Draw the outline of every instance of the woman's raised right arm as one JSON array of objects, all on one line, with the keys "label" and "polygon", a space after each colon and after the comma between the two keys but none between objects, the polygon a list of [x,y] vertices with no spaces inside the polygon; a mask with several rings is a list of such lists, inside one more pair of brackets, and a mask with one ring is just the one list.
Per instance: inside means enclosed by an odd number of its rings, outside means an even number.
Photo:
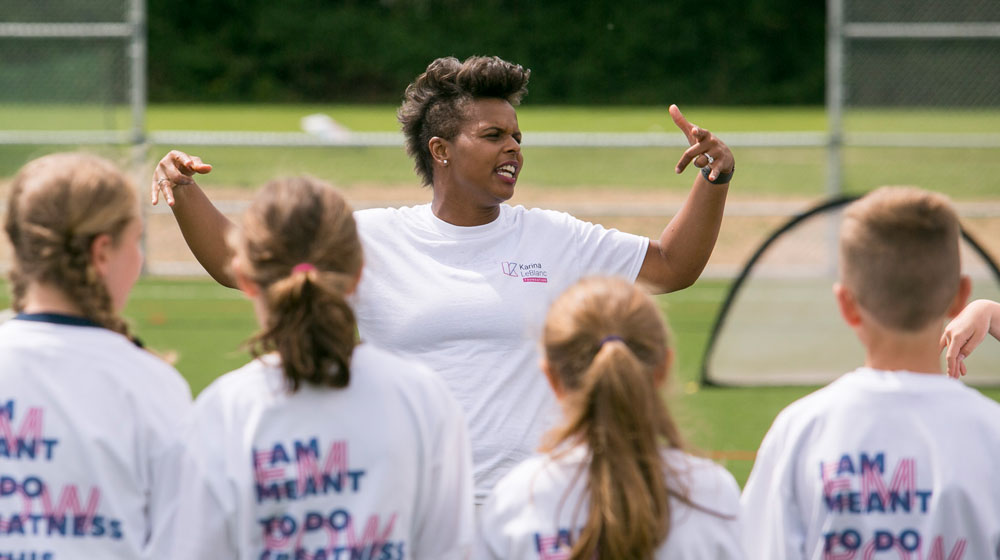
[{"label": "woman's raised right arm", "polygon": [[199,158],[173,149],[161,159],[153,174],[151,188],[151,203],[156,206],[161,193],[172,211],[187,244],[198,261],[216,281],[227,287],[236,288],[236,283],[229,266],[232,259],[232,253],[227,243],[227,235],[235,225],[214,206],[193,178],[195,174],[209,173],[213,167]]}]

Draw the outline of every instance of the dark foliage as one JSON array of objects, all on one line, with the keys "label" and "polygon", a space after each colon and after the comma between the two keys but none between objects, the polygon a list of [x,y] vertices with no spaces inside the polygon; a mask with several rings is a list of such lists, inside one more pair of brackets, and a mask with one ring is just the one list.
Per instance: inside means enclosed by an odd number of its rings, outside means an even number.
[{"label": "dark foliage", "polygon": [[669,102],[707,104],[815,104],[823,102],[825,3],[788,0],[645,1],[445,0],[205,0],[189,6],[166,0],[149,0],[149,92],[154,101],[398,102],[406,85],[433,59],[442,56],[496,55],[532,69],[528,103],[660,104]]}]

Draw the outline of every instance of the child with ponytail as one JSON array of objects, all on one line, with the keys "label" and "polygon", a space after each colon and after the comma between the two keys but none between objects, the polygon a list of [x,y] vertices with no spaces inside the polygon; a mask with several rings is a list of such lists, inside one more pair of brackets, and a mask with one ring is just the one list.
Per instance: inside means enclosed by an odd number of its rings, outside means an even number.
[{"label": "child with ponytail", "polygon": [[671,359],[665,326],[656,304],[642,290],[620,279],[592,277],[580,281],[557,299],[548,313],[543,336],[543,369],[563,409],[564,422],[548,434],[541,455],[523,462],[498,483],[479,515],[480,534],[477,558],[558,559],[741,559],[738,530],[739,488],[731,475],[713,462],[688,455],[676,425],[660,397],[659,390],[668,377]]},{"label": "child with ponytail", "polygon": [[44,156],[26,164],[13,179],[4,226],[13,250],[10,284],[15,317],[0,326],[0,476],[0,557],[45,560],[60,558],[147,558],[175,504],[168,473],[163,467],[167,454],[176,447],[181,418],[190,410],[191,396],[186,382],[174,369],[137,345],[120,313],[143,265],[140,241],[143,226],[133,185],[112,163],[97,157],[73,152]]},{"label": "child with ponytail", "polygon": [[362,274],[362,251],[351,208],[332,187],[309,177],[273,181],[263,188],[244,216],[242,227],[231,235],[234,278],[251,301],[262,330],[249,341],[255,359],[241,369],[222,376],[198,396],[187,433],[189,439],[179,469],[181,504],[164,558],[340,559],[345,558],[465,558],[473,542],[471,460],[464,419],[457,403],[435,373],[357,341],[355,316],[347,300]]}]

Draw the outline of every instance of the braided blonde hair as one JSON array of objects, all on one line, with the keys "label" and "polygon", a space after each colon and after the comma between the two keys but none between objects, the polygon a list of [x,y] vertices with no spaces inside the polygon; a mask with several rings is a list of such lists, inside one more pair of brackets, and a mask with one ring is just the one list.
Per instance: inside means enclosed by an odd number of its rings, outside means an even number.
[{"label": "braided blonde hair", "polygon": [[130,337],[127,322],[114,310],[108,289],[91,260],[91,245],[99,235],[108,234],[116,244],[127,225],[140,218],[135,191],[127,177],[111,162],[93,155],[81,153],[56,153],[36,159],[26,164],[14,178],[10,194],[5,229],[13,247],[14,258],[10,276],[14,311],[23,311],[27,289],[33,283],[43,283],[57,288],[74,303],[85,317],[104,327]]}]

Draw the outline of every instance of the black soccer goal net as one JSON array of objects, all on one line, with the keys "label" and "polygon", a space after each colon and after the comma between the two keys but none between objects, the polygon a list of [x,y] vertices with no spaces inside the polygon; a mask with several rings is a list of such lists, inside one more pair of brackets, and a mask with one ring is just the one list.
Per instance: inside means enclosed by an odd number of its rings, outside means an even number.
[{"label": "black soccer goal net", "polygon": [[[864,363],[864,351],[854,333],[841,319],[831,288],[837,279],[838,233],[844,207],[855,197],[840,197],[826,202],[792,218],[772,233],[752,256],[731,286],[714,324],[702,363],[702,381],[709,385],[823,385]],[[1000,301],[1000,270],[978,243],[963,229],[961,252],[963,272],[972,277],[973,299],[984,298]],[[1000,387],[1000,343],[989,338],[966,361],[969,373],[966,382],[972,385]]]}]

